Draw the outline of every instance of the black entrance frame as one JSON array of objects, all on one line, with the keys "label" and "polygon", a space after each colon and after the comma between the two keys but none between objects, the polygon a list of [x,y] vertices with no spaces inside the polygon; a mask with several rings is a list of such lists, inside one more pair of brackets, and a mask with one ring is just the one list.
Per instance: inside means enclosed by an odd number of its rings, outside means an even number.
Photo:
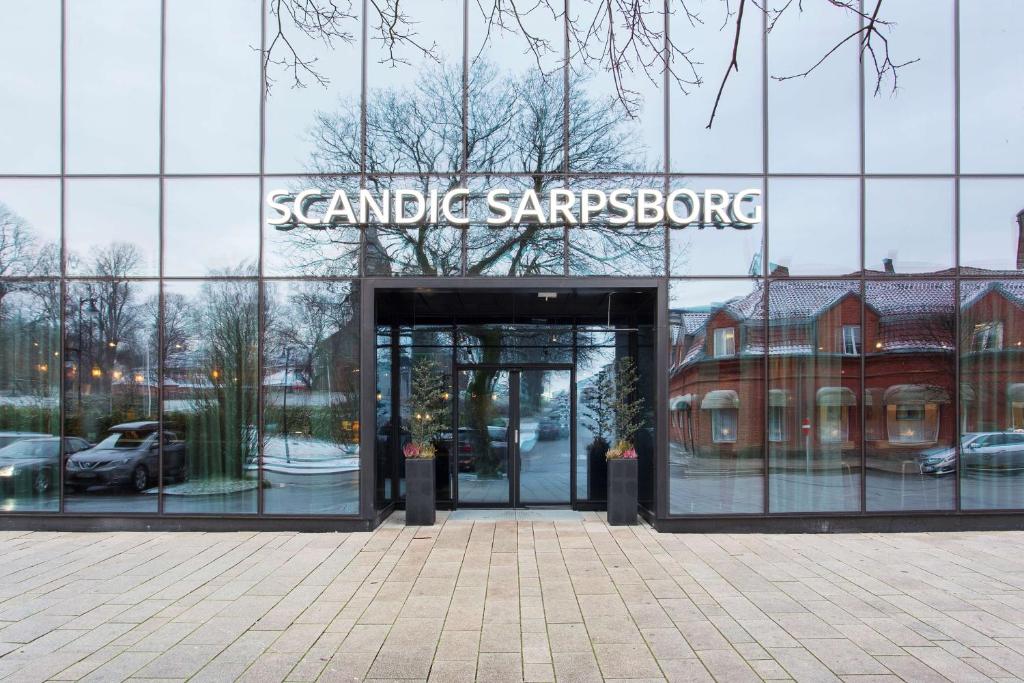
[{"label": "black entrance frame", "polygon": [[[536,370],[569,371],[570,375],[570,459],[569,508],[576,509],[577,501],[577,451],[576,447],[577,425],[576,371],[575,363],[507,363],[491,364],[454,362],[453,385],[453,443],[457,450],[459,435],[459,392],[456,378],[460,371],[478,369],[492,369],[514,373],[515,380],[510,384],[509,394],[516,397],[512,404],[516,408],[510,411],[510,425],[515,424],[520,430],[520,403],[519,398],[521,371]],[[513,452],[509,455],[509,501],[507,505],[495,505],[483,503],[459,502],[458,459],[457,454],[449,459],[449,473],[452,489],[452,508],[502,508],[517,509],[567,507],[565,502],[537,502],[527,505],[522,504],[520,484],[521,463],[519,438],[516,438]]]},{"label": "black entrance frame", "polygon": [[[669,339],[668,312],[668,280],[663,278],[586,277],[582,278],[534,277],[488,279],[467,277],[438,278],[422,277],[371,277],[360,280],[360,336],[361,340],[360,419],[360,514],[375,528],[398,507],[397,496],[378,508],[376,503],[377,457],[376,390],[377,360],[375,350],[377,323],[376,299],[378,293],[400,290],[438,291],[442,290],[499,292],[531,290],[561,292],[576,290],[617,291],[651,290],[655,293],[654,395],[655,399],[654,488],[654,510],[641,507],[641,515],[653,524],[657,518],[668,516],[668,443],[667,414]],[[573,468],[573,497],[575,501],[575,468]]]}]

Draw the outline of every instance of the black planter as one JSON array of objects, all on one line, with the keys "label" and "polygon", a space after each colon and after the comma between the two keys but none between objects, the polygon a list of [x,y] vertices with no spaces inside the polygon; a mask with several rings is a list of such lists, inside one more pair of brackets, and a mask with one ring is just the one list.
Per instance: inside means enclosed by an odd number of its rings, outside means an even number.
[{"label": "black planter", "polygon": [[406,485],[406,526],[432,526],[435,522],[435,463],[433,458],[406,458],[405,463]]},{"label": "black planter", "polygon": [[607,491],[608,483],[608,463],[606,456],[610,446],[603,438],[591,442],[586,448],[587,460],[587,492],[589,500],[599,500],[602,493]]},{"label": "black planter", "polygon": [[637,521],[638,495],[638,464],[636,459],[610,459],[608,463],[608,486],[607,517],[609,525],[617,526],[622,525],[635,525]]}]

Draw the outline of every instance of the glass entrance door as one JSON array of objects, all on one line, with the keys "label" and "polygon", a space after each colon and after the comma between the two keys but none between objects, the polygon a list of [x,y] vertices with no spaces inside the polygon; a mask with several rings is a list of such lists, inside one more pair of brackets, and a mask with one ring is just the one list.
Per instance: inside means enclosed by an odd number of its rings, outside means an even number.
[{"label": "glass entrance door", "polygon": [[458,441],[455,465],[457,472],[457,504],[500,507],[530,505],[568,505],[571,501],[571,370],[567,368],[530,368],[519,369],[491,366],[462,367],[458,372]]}]

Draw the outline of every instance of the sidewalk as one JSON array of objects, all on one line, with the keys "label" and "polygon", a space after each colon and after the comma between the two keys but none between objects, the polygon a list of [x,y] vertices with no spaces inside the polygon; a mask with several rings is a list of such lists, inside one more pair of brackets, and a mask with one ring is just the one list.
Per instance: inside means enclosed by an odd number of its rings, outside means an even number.
[{"label": "sidewalk", "polygon": [[206,681],[293,681],[378,679],[585,681],[613,679],[756,681],[761,680],[995,680],[1024,679],[1024,532],[924,534],[799,535],[663,535],[646,527],[608,528],[598,513],[559,513],[550,519],[486,519],[461,513],[434,528],[405,528],[397,515],[372,534],[230,533],[0,533],[0,677],[14,681],[160,679]]}]

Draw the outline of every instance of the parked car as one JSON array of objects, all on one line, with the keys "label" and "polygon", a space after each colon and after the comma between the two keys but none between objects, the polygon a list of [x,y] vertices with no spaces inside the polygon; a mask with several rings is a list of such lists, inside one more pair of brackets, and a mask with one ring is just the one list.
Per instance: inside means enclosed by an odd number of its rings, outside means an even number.
[{"label": "parked car", "polygon": [[[94,485],[124,486],[139,493],[157,484],[159,467],[158,421],[147,421],[120,424],[110,428],[110,434],[94,447],[77,453],[68,458],[65,473],[65,486],[72,492],[86,489]],[[184,442],[179,439],[176,433],[164,430],[163,435],[163,472],[165,480],[186,481],[189,475],[188,461]]]},{"label": "parked car", "polygon": [[[972,471],[1007,471],[1024,469],[1024,432],[1008,431],[1006,432],[972,432],[962,434],[961,447],[962,469]],[[945,474],[955,472],[957,465],[956,449],[950,447],[935,447],[921,452],[921,472],[928,474]]]},{"label": "parked car", "polygon": [[5,447],[13,443],[27,439],[42,438],[51,436],[51,434],[34,432],[14,431],[2,431],[0,434],[0,448]]},{"label": "parked car", "polygon": [[[61,454],[60,437],[49,437],[22,439],[0,448],[0,483],[6,495],[16,491],[32,491],[40,495],[47,493],[58,483]],[[65,456],[90,448],[90,443],[77,437],[65,437]]]},{"label": "parked car", "polygon": [[562,438],[562,427],[558,418],[547,417],[540,420],[538,427],[538,439],[542,441],[555,440]]}]

